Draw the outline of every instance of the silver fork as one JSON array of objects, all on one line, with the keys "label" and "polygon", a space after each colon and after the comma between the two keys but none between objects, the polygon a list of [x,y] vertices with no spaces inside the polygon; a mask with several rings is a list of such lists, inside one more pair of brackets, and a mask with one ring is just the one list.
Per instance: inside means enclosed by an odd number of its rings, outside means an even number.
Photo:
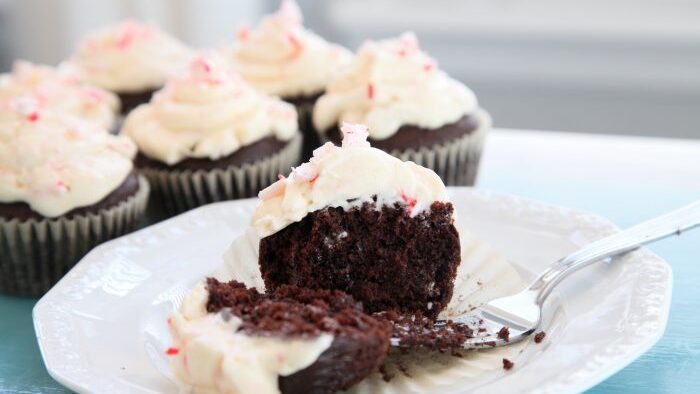
[{"label": "silver fork", "polygon": [[[462,348],[469,349],[501,346],[517,342],[527,337],[536,331],[540,325],[543,303],[557,284],[574,272],[593,263],[617,256],[636,249],[643,245],[672,235],[676,235],[700,225],[700,200],[689,205],[594,242],[559,260],[539,275],[526,289],[515,295],[495,299],[465,315],[450,319],[457,324],[466,324],[473,329],[475,335],[464,342]],[[392,346],[400,346],[400,339],[395,337],[391,339]],[[437,320],[434,327],[444,326],[447,322],[443,320]],[[507,337],[502,330],[505,326],[508,330]]]}]

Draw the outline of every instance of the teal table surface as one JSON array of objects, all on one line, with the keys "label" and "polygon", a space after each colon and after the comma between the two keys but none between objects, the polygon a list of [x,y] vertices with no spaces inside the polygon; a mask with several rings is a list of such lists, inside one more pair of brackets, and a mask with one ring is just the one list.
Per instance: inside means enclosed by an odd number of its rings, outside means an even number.
[{"label": "teal table surface", "polygon": [[[510,130],[497,130],[489,137],[479,173],[478,187],[517,194],[526,197],[597,213],[624,227],[684,205],[700,198],[700,142],[658,139],[594,136],[563,133]],[[700,229],[654,244],[650,248],[670,264],[674,274],[673,299],[666,333],[656,345],[631,364],[590,390],[590,394],[613,393],[671,393],[700,392],[700,245]],[[0,296],[0,393],[70,393],[48,375],[43,364],[34,333],[31,312],[36,300]]]}]

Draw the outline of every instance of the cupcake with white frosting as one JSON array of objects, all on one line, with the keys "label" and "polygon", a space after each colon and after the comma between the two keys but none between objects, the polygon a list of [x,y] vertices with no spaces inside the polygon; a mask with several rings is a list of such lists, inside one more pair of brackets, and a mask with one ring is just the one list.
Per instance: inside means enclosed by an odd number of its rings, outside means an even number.
[{"label": "cupcake with white frosting", "polygon": [[187,72],[170,79],[163,90],[156,93],[150,103],[138,107],[127,116],[121,132],[133,138],[139,148],[138,165],[150,179],[155,191],[159,192],[171,210],[180,211],[216,201],[253,196],[277,179],[278,174],[285,173],[298,161],[301,142],[296,112],[290,104],[256,91],[231,71],[219,57],[214,55],[200,55],[193,59]]},{"label": "cupcake with white frosting", "polygon": [[260,239],[259,264],[266,291],[272,291],[284,285],[344,291],[360,301],[369,313],[394,310],[404,313],[420,313],[432,319],[446,307],[452,296],[455,276],[461,260],[459,235],[454,224],[454,210],[443,183],[436,173],[411,161],[403,161],[371,146],[367,141],[368,134],[365,125],[342,125],[343,136],[342,147],[327,143],[315,151],[311,160],[294,169],[289,177],[281,179],[260,193],[260,201],[252,217],[252,224]]},{"label": "cupcake with white frosting", "polygon": [[379,41],[369,41],[361,46],[353,63],[329,84],[324,95],[319,98],[313,111],[313,123],[322,140],[339,142],[342,137],[338,126],[344,122],[363,123],[369,127],[369,139],[372,145],[404,160],[410,160],[436,171],[447,185],[470,185],[474,183],[485,135],[490,128],[491,123],[489,115],[479,107],[475,94],[462,83],[451,78],[437,67],[437,62],[420,49],[417,39],[412,33],[405,33],[398,38]]},{"label": "cupcake with white frosting", "polygon": [[116,117],[119,111],[119,100],[116,95],[103,89],[81,82],[76,74],[62,64],[56,68],[51,66],[34,64],[26,61],[16,61],[10,73],[0,74],[0,106],[6,106],[14,97],[29,95],[35,97],[42,109],[68,114],[87,121],[96,123],[100,127],[110,130],[114,129]]},{"label": "cupcake with white frosting", "polygon": [[122,105],[122,113],[126,114],[136,106],[149,100],[152,94],[163,86],[168,77],[185,68],[193,54],[192,50],[154,25],[128,20],[102,29],[90,35],[81,42],[71,61],[82,79],[86,82],[118,94]]},{"label": "cupcake with white frosting", "polygon": [[295,105],[299,113],[300,124],[305,136],[305,158],[309,157],[312,150],[319,145],[317,135],[311,131],[310,115],[317,98],[324,93],[327,85],[342,68],[350,63],[352,56],[351,52],[340,46],[328,42],[303,26],[301,13],[297,4],[292,0],[283,0],[278,11],[271,15],[265,16],[255,30],[245,27],[239,29],[236,42],[231,48],[227,48],[223,51],[235,70],[249,83],[258,90],[277,96]]},{"label": "cupcake with white frosting", "polygon": [[123,234],[134,228],[145,209],[149,191],[148,182],[134,172],[133,159],[137,147],[126,137],[112,135],[100,127],[62,113],[41,110],[34,97],[19,97],[0,107],[0,291],[20,295],[38,296],[46,291],[90,249],[100,243]]}]

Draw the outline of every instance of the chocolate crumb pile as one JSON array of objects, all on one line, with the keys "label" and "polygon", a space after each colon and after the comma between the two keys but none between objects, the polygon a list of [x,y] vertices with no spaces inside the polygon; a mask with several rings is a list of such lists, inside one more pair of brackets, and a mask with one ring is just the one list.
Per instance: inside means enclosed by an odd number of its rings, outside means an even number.
[{"label": "chocolate crumb pile", "polygon": [[373,314],[376,318],[389,320],[393,325],[393,337],[399,338],[400,347],[406,349],[419,347],[434,350],[443,351],[461,348],[463,343],[468,339],[473,337],[473,330],[466,325],[454,323],[450,320],[443,325],[435,327],[433,320],[419,313],[405,315],[401,315],[395,311],[389,311]]}]

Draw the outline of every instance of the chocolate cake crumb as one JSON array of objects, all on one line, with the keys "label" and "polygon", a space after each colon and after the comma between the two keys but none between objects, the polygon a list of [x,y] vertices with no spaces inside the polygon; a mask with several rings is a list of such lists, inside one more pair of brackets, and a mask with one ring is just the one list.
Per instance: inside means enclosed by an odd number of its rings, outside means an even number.
[{"label": "chocolate cake crumb", "polygon": [[514,365],[514,363],[508,359],[507,358],[503,358],[502,361],[503,365],[503,369],[508,370],[512,369]]},{"label": "chocolate cake crumb", "polygon": [[503,326],[499,331],[497,334],[498,338],[505,340],[507,342],[509,342],[509,338],[510,332],[509,334],[509,329],[507,326]]},{"label": "chocolate cake crumb", "polygon": [[542,342],[546,335],[547,334],[543,331],[539,331],[541,332],[536,333],[534,337],[534,338],[535,343],[539,343],[538,344]]}]

